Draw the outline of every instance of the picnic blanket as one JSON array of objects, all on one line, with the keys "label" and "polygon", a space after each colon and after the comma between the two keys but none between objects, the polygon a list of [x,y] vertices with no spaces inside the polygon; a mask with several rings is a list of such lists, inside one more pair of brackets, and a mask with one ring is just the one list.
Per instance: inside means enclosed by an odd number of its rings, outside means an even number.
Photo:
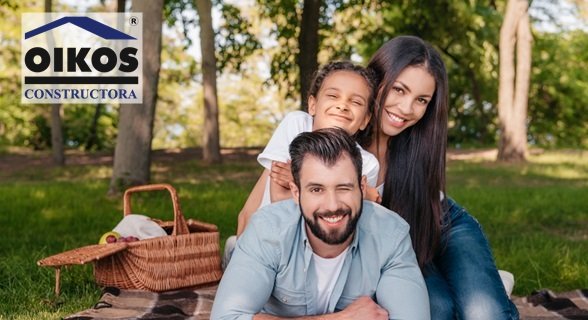
[{"label": "picnic blanket", "polygon": [[555,293],[550,290],[545,289],[537,291],[526,297],[512,298],[519,311],[521,320],[565,319],[584,320],[588,319],[588,289],[582,289],[560,293]]},{"label": "picnic blanket", "polygon": [[[65,320],[116,319],[183,319],[192,320],[209,319],[212,305],[217,285],[159,293],[135,290],[122,290],[110,287],[105,288],[99,302],[94,307],[64,318]],[[519,311],[521,320],[573,319],[575,320],[588,319],[588,289],[559,293],[555,293],[549,290],[540,290],[526,297],[512,297]]]},{"label": "picnic blanket", "polygon": [[178,320],[182,319],[191,320],[206,320],[210,318],[210,313],[218,284],[200,287],[192,289],[187,289],[157,293],[153,292],[137,290],[123,290],[112,287],[108,287],[104,288],[100,300],[91,308],[69,316],[65,317],[64,320],[115,319],[119,320],[126,319],[147,319]]}]

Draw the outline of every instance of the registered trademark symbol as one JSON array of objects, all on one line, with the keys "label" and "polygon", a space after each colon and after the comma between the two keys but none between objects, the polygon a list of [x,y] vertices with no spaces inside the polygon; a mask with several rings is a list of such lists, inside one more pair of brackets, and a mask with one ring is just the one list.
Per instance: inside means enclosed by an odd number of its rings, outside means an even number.
[{"label": "registered trademark symbol", "polygon": [[133,16],[132,15],[129,19],[129,22],[131,26],[137,26],[139,21],[137,17]]}]

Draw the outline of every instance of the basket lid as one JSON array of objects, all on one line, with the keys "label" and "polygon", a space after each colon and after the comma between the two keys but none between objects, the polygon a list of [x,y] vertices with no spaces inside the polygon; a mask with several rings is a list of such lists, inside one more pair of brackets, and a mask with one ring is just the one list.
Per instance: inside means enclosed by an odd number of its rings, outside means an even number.
[{"label": "basket lid", "polygon": [[81,265],[90,262],[98,260],[124,250],[128,247],[128,243],[122,242],[115,243],[90,245],[78,248],[47,257],[38,261],[36,265],[43,266],[54,266],[72,265],[76,264]]}]

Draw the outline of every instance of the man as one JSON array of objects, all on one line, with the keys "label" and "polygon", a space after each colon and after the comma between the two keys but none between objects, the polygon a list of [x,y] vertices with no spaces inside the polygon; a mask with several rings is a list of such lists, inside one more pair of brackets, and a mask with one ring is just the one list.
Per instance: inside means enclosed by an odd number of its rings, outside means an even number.
[{"label": "man", "polygon": [[299,134],[290,145],[291,165],[294,181],[291,185],[293,199],[278,202],[261,208],[238,241],[232,258],[220,283],[212,310],[211,319],[278,319],[299,317],[303,319],[430,319],[427,290],[413,251],[408,233],[408,225],[396,214],[372,202],[361,200],[367,183],[361,175],[362,163],[361,154],[355,143],[343,130],[330,128]]}]

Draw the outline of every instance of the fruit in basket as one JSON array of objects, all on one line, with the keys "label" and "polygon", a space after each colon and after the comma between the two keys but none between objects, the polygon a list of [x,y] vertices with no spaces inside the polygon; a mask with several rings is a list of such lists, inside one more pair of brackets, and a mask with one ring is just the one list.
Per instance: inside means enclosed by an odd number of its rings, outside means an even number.
[{"label": "fruit in basket", "polygon": [[112,231],[111,231],[104,233],[101,237],[98,244],[114,243],[118,241],[118,240],[121,236],[118,232]]},{"label": "fruit in basket", "polygon": [[119,241],[126,242],[132,242],[140,240],[137,237],[133,236],[126,236],[128,237],[123,237],[119,238]]}]

